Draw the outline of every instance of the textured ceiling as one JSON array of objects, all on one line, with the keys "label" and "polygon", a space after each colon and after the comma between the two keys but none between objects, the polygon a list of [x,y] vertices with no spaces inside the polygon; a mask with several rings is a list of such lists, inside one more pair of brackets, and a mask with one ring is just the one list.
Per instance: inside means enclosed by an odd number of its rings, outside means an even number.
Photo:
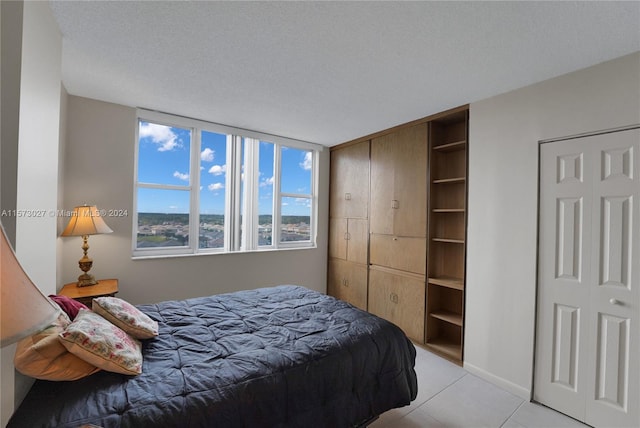
[{"label": "textured ceiling", "polygon": [[63,35],[63,83],[70,94],[131,106],[142,107],[326,145],[333,145],[463,104],[469,103],[640,50],[640,2],[245,2],[53,1],[49,2]]}]

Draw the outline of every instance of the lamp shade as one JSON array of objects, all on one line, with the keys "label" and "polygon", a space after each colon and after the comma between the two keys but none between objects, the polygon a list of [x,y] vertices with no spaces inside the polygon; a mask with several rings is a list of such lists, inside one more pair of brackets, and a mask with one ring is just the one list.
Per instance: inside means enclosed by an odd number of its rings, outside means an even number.
[{"label": "lamp shade", "polygon": [[60,236],[80,236],[101,234],[114,232],[106,224],[102,218],[99,211],[95,205],[90,206],[86,205],[75,207],[73,211],[69,222]]},{"label": "lamp shade", "polygon": [[49,300],[30,279],[19,263],[3,229],[0,224],[1,233],[0,254],[0,347],[3,347],[42,330],[51,324],[58,316],[60,311],[56,304]]}]

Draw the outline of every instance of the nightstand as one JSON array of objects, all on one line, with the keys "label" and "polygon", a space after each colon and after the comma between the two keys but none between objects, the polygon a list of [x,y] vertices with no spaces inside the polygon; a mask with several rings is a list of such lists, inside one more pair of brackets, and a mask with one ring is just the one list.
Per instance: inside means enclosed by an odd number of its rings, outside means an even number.
[{"label": "nightstand", "polygon": [[92,305],[92,300],[97,297],[114,296],[118,291],[118,279],[100,279],[96,285],[80,287],[78,287],[76,282],[67,284],[60,290],[59,294],[71,298],[84,304],[91,309]]}]

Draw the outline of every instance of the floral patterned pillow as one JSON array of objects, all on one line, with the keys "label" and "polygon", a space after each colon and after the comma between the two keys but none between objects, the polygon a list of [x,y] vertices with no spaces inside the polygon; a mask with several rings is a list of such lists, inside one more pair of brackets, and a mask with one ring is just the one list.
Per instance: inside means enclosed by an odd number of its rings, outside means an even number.
[{"label": "floral patterned pillow", "polygon": [[129,303],[121,299],[114,297],[101,297],[93,299],[92,306],[93,311],[99,314],[109,321],[123,330],[136,339],[148,339],[158,335],[158,323]]},{"label": "floral patterned pillow", "polygon": [[131,337],[125,332],[96,313],[90,310],[81,309],[73,322],[60,334],[59,338],[68,351],[95,366],[107,371],[138,376],[142,371],[142,358],[141,345],[139,341]]}]

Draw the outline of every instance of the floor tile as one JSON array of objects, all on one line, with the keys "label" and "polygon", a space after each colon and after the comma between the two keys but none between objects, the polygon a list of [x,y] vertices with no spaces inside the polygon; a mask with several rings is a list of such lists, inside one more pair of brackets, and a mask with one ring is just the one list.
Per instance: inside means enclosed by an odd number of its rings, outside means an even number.
[{"label": "floor tile", "polygon": [[528,428],[546,428],[550,427],[559,428],[586,428],[587,426],[576,420],[561,413],[539,404],[528,402],[524,402],[513,415],[510,420],[517,423],[521,426]]},{"label": "floor tile", "polygon": [[399,417],[389,418],[386,414],[382,415],[377,422],[369,427],[373,428],[431,428],[444,427],[441,423],[432,417],[423,407],[419,407],[407,414]]},{"label": "floor tile", "polygon": [[388,411],[371,424],[369,428],[453,428],[457,427],[476,428],[485,427],[508,428],[587,428],[587,426],[567,416],[539,404],[527,402],[487,381],[470,374],[462,368],[416,345],[416,361],[415,368],[418,379],[418,397],[408,406]]},{"label": "floor tile", "polygon": [[417,355],[415,368],[418,379],[418,395],[416,402],[421,404],[434,396],[447,387],[453,384],[468,373],[463,368],[420,347],[416,346]]},{"label": "floor tile", "polygon": [[509,418],[522,403],[522,399],[510,393],[505,391],[490,383],[470,374],[466,374],[458,381],[425,403],[422,407],[432,417],[441,423],[441,426],[452,427],[499,427],[506,422]]},{"label": "floor tile", "polygon": [[418,408],[428,400],[455,382],[467,373],[463,368],[452,363],[416,345],[416,360],[415,369],[418,380],[418,393],[417,397],[410,405],[387,412],[380,417],[380,420],[371,425],[372,428],[376,428],[381,427],[382,422],[387,423],[397,420],[408,414]]}]

